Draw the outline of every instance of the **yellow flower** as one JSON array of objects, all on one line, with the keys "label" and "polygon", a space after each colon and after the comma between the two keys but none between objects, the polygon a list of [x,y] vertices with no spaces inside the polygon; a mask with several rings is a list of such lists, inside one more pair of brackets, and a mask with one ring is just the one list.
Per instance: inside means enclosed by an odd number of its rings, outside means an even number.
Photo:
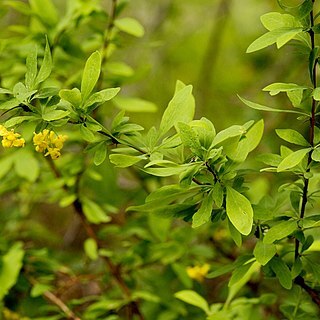
[{"label": "yellow flower", "polygon": [[210,265],[209,264],[205,264],[201,266],[198,265],[193,267],[187,267],[186,269],[187,273],[190,278],[195,280],[199,282],[203,282],[204,279],[210,269]]},{"label": "yellow flower", "polygon": [[3,137],[2,142],[1,141],[3,147],[7,148],[14,147],[24,147],[25,143],[25,141],[23,138],[19,138],[22,136],[19,134],[14,132],[14,128],[9,131],[2,125],[0,125],[0,136],[2,136]]},{"label": "yellow flower", "polygon": [[42,132],[38,133],[34,133],[33,141],[35,146],[36,151],[41,153],[45,153],[45,156],[51,155],[49,156],[53,159],[57,159],[60,157],[61,153],[62,152],[60,152],[63,147],[64,142],[67,140],[67,136],[63,135],[57,135],[52,131],[47,130],[49,129],[44,129]]}]

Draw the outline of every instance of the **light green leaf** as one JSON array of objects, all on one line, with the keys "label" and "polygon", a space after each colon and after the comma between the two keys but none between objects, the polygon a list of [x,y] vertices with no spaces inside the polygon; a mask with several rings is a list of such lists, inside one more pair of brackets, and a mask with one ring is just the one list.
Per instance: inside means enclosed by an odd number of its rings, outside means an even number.
[{"label": "light green leaf", "polygon": [[47,37],[46,40],[46,44],[44,52],[44,57],[38,74],[35,80],[35,81],[37,85],[44,81],[50,76],[52,69],[52,60],[50,48]]},{"label": "light green leaf", "polygon": [[262,118],[261,120],[255,123],[249,130],[246,134],[246,140],[248,147],[248,152],[250,152],[256,148],[259,144],[263,135],[264,127],[264,122]]},{"label": "light green leaf", "polygon": [[217,134],[212,142],[212,143],[211,147],[215,146],[224,141],[228,139],[233,137],[240,136],[246,133],[246,129],[242,126],[238,125],[234,125],[230,127],[221,131]]},{"label": "light green leaf", "polygon": [[132,166],[137,163],[146,158],[145,156],[135,156],[120,154],[111,154],[109,157],[111,163],[112,163],[117,167],[123,168]]},{"label": "light green leaf", "polygon": [[303,28],[299,27],[300,28],[281,28],[273,30],[264,34],[253,42],[254,43],[251,43],[247,50],[247,53],[251,53],[260,50],[273,44],[276,43],[278,49],[291,40],[297,35],[303,31]]},{"label": "light green leaf", "polygon": [[69,115],[69,111],[57,110],[52,110],[42,115],[42,119],[46,121],[52,121],[61,119],[67,117]]},{"label": "light green leaf", "polygon": [[103,163],[106,158],[107,152],[106,144],[103,142],[101,143],[100,143],[95,151],[94,155],[94,159],[93,161],[96,166],[98,166]]},{"label": "light green leaf", "polygon": [[29,52],[26,61],[26,66],[27,70],[25,76],[25,83],[28,90],[32,90],[34,88],[36,76],[37,76],[37,49],[35,45]]},{"label": "light green leaf", "polygon": [[157,106],[153,103],[149,101],[142,99],[138,98],[126,97],[119,97],[119,96],[114,99],[113,98],[113,102],[119,109],[124,110],[130,112],[156,112],[157,110]]},{"label": "light green leaf", "polygon": [[111,219],[100,206],[96,203],[86,198],[84,199],[83,200],[83,211],[87,219],[90,223],[97,224],[109,222]]},{"label": "light green leaf", "polygon": [[227,186],[226,209],[227,215],[229,219],[234,226],[238,231],[244,235],[248,235],[251,231],[253,222],[253,210],[251,206],[250,202],[247,198],[231,187]]},{"label": "light green leaf", "polygon": [[228,226],[230,234],[235,243],[238,247],[241,247],[242,243],[242,236],[240,232],[236,229],[230,221],[229,219],[228,221]]},{"label": "light green leaf", "polygon": [[83,124],[81,124],[79,128],[80,129],[80,133],[82,137],[85,141],[91,142],[95,141],[95,137],[94,133]]},{"label": "light green leaf", "polygon": [[300,163],[308,152],[310,152],[311,148],[306,148],[308,149],[303,149],[293,152],[283,159],[279,165],[277,169],[277,172],[281,172],[294,167]]},{"label": "light green leaf", "polygon": [[23,264],[24,251],[22,247],[22,243],[18,242],[11,246],[11,247],[7,253],[2,257],[2,261],[0,271],[0,284],[1,282],[0,291],[0,302],[8,292],[15,284],[18,278],[21,269]]},{"label": "light green leaf", "polygon": [[320,162],[320,150],[319,148],[315,148],[317,149],[314,149],[311,156],[312,160],[319,162]]},{"label": "light green leaf", "polygon": [[32,9],[33,13],[37,15],[45,25],[49,25],[52,26],[56,25],[59,20],[59,16],[57,11],[54,5],[51,0],[29,0],[30,5]]},{"label": "light green leaf", "polygon": [[195,103],[194,98],[192,94],[192,86],[190,85],[185,86],[182,82],[178,81],[176,86],[176,90],[174,95],[163,114],[160,125],[160,131],[159,133],[161,136],[167,133],[176,123],[181,122],[189,123],[193,119],[195,108]]},{"label": "light green leaf", "polygon": [[7,100],[1,103],[0,104],[0,110],[8,110],[13,109],[13,108],[18,106],[20,103],[20,102],[17,98],[14,98]]},{"label": "light green leaf", "polygon": [[261,16],[260,19],[264,27],[270,31],[281,28],[288,28],[297,27],[301,26],[298,20],[293,16],[289,14],[283,14],[276,12],[270,12]]},{"label": "light green leaf", "polygon": [[[105,89],[95,93],[89,97],[89,99],[85,102],[84,107],[84,109],[89,109],[90,112],[103,103],[115,97],[120,90],[120,88],[108,88],[110,89]],[[93,106],[91,105],[95,104],[95,106]]]},{"label": "light green leaf", "polygon": [[200,144],[199,139],[196,133],[188,124],[182,122],[178,122],[177,126],[182,142],[185,146],[190,148],[194,153],[200,157],[202,156],[203,152],[203,151]]},{"label": "light green leaf", "polygon": [[303,115],[308,115],[305,113],[294,110],[289,110],[277,109],[269,107],[252,102],[243,98],[238,95],[239,99],[245,104],[251,108],[257,110],[272,112],[276,112],[291,113]]},{"label": "light green leaf", "polygon": [[192,220],[192,228],[196,228],[206,223],[210,220],[213,205],[213,201],[212,192],[204,194],[204,198],[202,199],[200,207],[198,211],[193,215]]},{"label": "light green leaf", "polygon": [[229,305],[232,300],[245,284],[249,281],[253,274],[259,271],[260,269],[260,264],[257,262],[252,263],[252,265],[249,261],[250,267],[242,277],[241,279],[240,279],[232,285],[230,287],[230,282],[229,285],[229,290],[227,299],[224,305],[224,310],[228,308]]},{"label": "light green leaf", "polygon": [[298,90],[288,91],[286,93],[289,99],[294,107],[299,108],[301,104],[303,97],[304,89],[296,89]]},{"label": "light green leaf", "polygon": [[274,96],[281,92],[286,92],[295,91],[298,89],[304,90],[309,88],[305,86],[300,86],[296,84],[292,83],[274,83],[272,84],[271,84],[262,89],[264,91],[269,91],[270,95]]},{"label": "light green leaf", "polygon": [[276,253],[276,248],[274,244],[268,244],[260,240],[257,241],[259,242],[257,242],[254,250],[253,253],[257,260],[261,265],[266,265],[273,257]]},{"label": "light green leaf", "polygon": [[144,28],[140,23],[140,22],[135,19],[128,17],[124,17],[126,18],[117,19],[114,21],[114,25],[120,30],[128,34],[132,35],[136,37],[142,37],[144,34]]},{"label": "light green leaf", "polygon": [[96,242],[93,238],[89,238],[85,240],[84,245],[84,250],[87,256],[92,260],[96,260],[98,257],[98,246]]},{"label": "light green leaf", "polygon": [[276,132],[279,137],[284,140],[291,143],[302,146],[306,146],[306,147],[310,146],[310,144],[300,133],[295,130],[291,129],[276,129]]},{"label": "light green leaf", "polygon": [[81,93],[79,89],[78,88],[77,88],[70,89],[64,89],[60,90],[59,95],[62,99],[67,101],[71,103],[72,105],[76,107],[80,106],[81,102]]},{"label": "light green leaf", "polygon": [[14,165],[17,175],[30,181],[31,182],[35,182],[38,177],[40,172],[39,163],[31,152],[25,149],[20,149],[22,150],[16,151],[14,161]]},{"label": "light green leaf", "polygon": [[283,260],[275,255],[269,263],[270,266],[276,275],[280,283],[284,288],[288,290],[292,288],[292,279],[290,270]]},{"label": "light green leaf", "polygon": [[101,67],[101,56],[99,52],[95,51],[96,52],[92,53],[86,62],[83,73],[82,77],[81,86],[81,91],[82,101],[86,101],[96,84],[99,78]]},{"label": "light green leaf", "polygon": [[274,226],[269,230],[268,231],[264,237],[263,242],[266,244],[271,244],[278,240],[280,240],[292,234],[298,228],[297,225],[297,221],[293,220],[289,220],[287,221],[283,221],[279,223]]},{"label": "light green leaf", "polygon": [[32,287],[30,294],[31,297],[35,298],[40,296],[46,292],[51,290],[52,288],[53,287],[47,284],[37,283]]},{"label": "light green leaf", "polygon": [[35,116],[19,116],[11,118],[5,122],[4,126],[7,128],[9,128],[16,125],[21,123],[25,121],[32,121],[39,120],[39,117]]},{"label": "light green leaf", "polygon": [[14,158],[9,156],[10,157],[1,157],[0,162],[0,179],[2,179],[10,170],[13,164]]},{"label": "light green leaf", "polygon": [[175,166],[159,168],[146,168],[141,170],[152,175],[162,177],[166,177],[170,176],[177,175],[185,171],[188,167],[188,166],[181,165],[179,166]]},{"label": "light green leaf", "polygon": [[201,309],[207,314],[209,314],[209,308],[208,304],[204,298],[202,297],[196,292],[192,290],[183,290],[174,294],[175,297],[187,303],[197,307]]},{"label": "light green leaf", "polygon": [[312,95],[314,99],[314,100],[319,101],[320,101],[320,87],[318,87],[314,89]]},{"label": "light green leaf", "polygon": [[236,268],[235,268],[229,281],[228,286],[230,287],[234,285],[243,279],[243,278],[247,273],[251,267],[254,262],[255,261],[251,261],[247,263]]}]

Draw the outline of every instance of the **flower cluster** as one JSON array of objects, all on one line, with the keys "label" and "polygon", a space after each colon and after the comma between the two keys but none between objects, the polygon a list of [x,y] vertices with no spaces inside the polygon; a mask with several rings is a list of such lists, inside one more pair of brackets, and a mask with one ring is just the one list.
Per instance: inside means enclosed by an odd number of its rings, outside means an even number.
[{"label": "flower cluster", "polygon": [[46,156],[50,155],[52,159],[57,159],[60,157],[61,153],[62,152],[60,152],[63,147],[64,142],[66,141],[67,137],[66,135],[57,135],[52,131],[47,130],[49,129],[44,129],[42,132],[38,133],[34,133],[33,141],[35,146],[36,151],[41,153],[45,153],[45,157]]},{"label": "flower cluster", "polygon": [[198,265],[193,267],[187,267],[186,270],[189,277],[198,281],[198,282],[202,282],[210,269],[210,268],[209,264],[205,264],[201,266]]},{"label": "flower cluster", "polygon": [[15,133],[14,130],[15,129],[8,130],[2,125],[0,125],[0,136],[2,136],[3,137],[2,142],[1,141],[3,147],[7,148],[14,147],[24,147],[25,143],[25,141],[21,136],[19,133]]}]

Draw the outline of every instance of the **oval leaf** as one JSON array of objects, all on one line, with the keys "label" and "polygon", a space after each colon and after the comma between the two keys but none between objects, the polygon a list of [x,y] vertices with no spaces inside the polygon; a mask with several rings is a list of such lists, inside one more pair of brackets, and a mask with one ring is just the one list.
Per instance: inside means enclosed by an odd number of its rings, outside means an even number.
[{"label": "oval leaf", "polygon": [[248,199],[237,191],[230,187],[227,187],[226,208],[227,215],[229,219],[236,229],[242,234],[247,235],[251,232],[253,221],[253,210],[250,203]]}]

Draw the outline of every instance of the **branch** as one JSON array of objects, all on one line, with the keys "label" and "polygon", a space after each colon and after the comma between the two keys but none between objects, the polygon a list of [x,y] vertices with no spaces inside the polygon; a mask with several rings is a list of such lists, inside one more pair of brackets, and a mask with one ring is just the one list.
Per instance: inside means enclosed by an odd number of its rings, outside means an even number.
[{"label": "branch", "polygon": [[313,301],[314,302],[316,303],[319,308],[320,308],[320,293],[316,290],[307,285],[304,280],[303,277],[299,276],[293,281],[302,288],[309,294]]}]

